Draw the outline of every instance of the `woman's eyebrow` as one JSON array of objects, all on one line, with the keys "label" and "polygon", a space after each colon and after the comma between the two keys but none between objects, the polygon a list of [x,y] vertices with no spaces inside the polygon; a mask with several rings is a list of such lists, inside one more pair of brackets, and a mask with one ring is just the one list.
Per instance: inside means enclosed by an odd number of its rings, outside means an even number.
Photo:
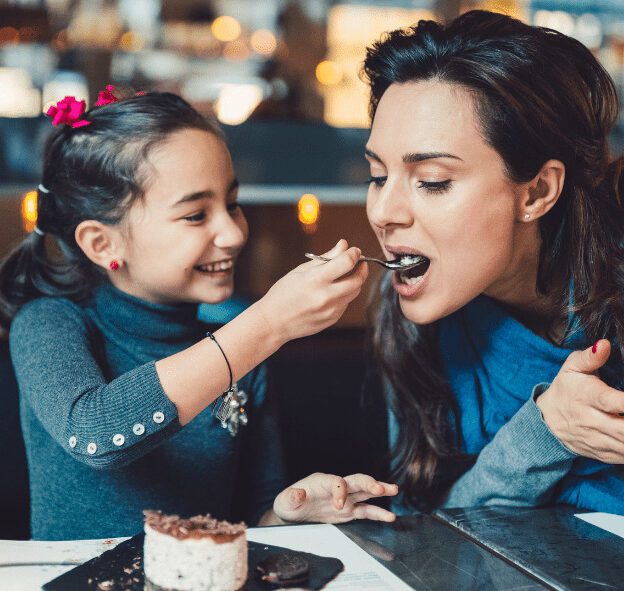
[{"label": "woman's eyebrow", "polygon": [[[206,190],[190,193],[182,197],[175,202],[171,207],[175,207],[181,204],[199,200],[205,198],[210,198],[214,197],[214,191],[210,189]],[[230,183],[227,190],[227,194],[229,194],[233,191],[239,187],[239,183],[238,179],[233,179]]]},{"label": "woman's eyebrow", "polygon": [[[464,161],[459,157],[448,153],[440,152],[428,152],[424,153],[410,153],[406,154],[402,157],[402,161],[407,164],[425,161],[428,160],[442,158],[449,158]],[[372,159],[377,161],[383,163],[382,159],[374,152],[368,148],[365,148],[364,153]]]},{"label": "woman's eyebrow", "polygon": [[448,153],[438,152],[430,152],[426,153],[410,153],[403,155],[402,160],[405,164],[414,163],[432,159],[447,158],[463,161],[460,157]]}]

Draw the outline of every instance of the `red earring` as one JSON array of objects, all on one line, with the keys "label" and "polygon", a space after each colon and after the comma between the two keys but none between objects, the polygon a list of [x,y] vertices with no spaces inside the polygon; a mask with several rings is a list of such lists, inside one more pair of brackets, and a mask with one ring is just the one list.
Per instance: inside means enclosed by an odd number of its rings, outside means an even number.
[{"label": "red earring", "polygon": [[112,271],[114,271],[118,270],[120,266],[118,262],[115,260],[114,260],[110,262],[109,266]]}]

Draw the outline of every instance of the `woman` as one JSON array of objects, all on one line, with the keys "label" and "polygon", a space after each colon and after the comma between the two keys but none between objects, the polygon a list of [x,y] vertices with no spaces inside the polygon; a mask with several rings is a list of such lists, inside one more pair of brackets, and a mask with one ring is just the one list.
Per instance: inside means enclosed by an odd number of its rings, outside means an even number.
[{"label": "woman", "polygon": [[388,259],[406,253],[427,256],[427,264],[410,273],[396,274],[382,284],[374,339],[390,404],[395,473],[402,485],[403,510],[440,506],[572,504],[587,509],[624,513],[624,472],[618,464],[624,463],[624,395],[620,390],[624,381],[624,276],[621,160],[609,161],[607,136],[617,117],[617,99],[613,82],[591,53],[580,43],[557,32],[527,25],[503,15],[473,10],[445,26],[427,20],[408,30],[395,31],[368,49],[364,70],[370,84],[372,127],[366,151],[371,171],[367,208],[369,220]]}]

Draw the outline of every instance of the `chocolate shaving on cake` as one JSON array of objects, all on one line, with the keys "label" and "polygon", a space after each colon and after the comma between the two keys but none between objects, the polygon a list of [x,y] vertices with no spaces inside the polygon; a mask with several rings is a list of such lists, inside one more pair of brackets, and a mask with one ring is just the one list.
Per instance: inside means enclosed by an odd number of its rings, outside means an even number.
[{"label": "chocolate shaving on cake", "polygon": [[212,537],[216,542],[225,541],[230,541],[245,532],[246,524],[242,522],[235,524],[225,521],[221,521],[214,518],[209,514],[196,516],[186,519],[174,514],[170,515],[163,514],[161,511],[143,510],[145,524],[159,532],[179,539]]}]

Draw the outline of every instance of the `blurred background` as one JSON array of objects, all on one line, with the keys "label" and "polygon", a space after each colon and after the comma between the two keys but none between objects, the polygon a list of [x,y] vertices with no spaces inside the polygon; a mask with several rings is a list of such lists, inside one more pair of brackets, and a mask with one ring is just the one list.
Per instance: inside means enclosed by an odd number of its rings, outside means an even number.
[{"label": "blurred background", "polygon": [[[378,250],[364,216],[367,166],[362,154],[367,135],[367,90],[359,75],[366,47],[386,31],[430,18],[446,21],[467,10],[481,8],[507,13],[532,24],[548,26],[579,39],[596,54],[621,89],[624,82],[624,0],[233,0],[0,0],[0,256],[33,225],[36,209],[31,191],[38,183],[42,142],[52,126],[41,113],[62,97],[70,94],[91,104],[108,82],[124,90],[169,90],[180,94],[205,114],[214,113],[225,128],[241,184],[241,199],[253,230],[237,276],[238,292],[251,300],[261,296],[278,277],[303,260],[303,252],[327,250],[342,235],[373,255]],[[366,298],[362,296],[343,318],[341,326],[361,327],[365,321]],[[622,151],[624,118],[613,135],[613,151]]]},{"label": "blurred background", "polygon": [[[465,11],[477,8],[497,11],[574,36],[593,51],[614,79],[621,97],[624,83],[624,0],[38,0],[0,1],[0,258],[34,226],[42,144],[52,125],[42,113],[67,94],[94,104],[98,91],[110,82],[122,91],[169,90],[180,94],[204,114],[215,114],[224,127],[241,184],[240,198],[252,231],[237,272],[237,292],[241,302],[257,299],[283,274],[304,260],[303,253],[327,251],[342,236],[371,256],[379,251],[367,222],[364,207],[368,169],[362,153],[368,133],[367,90],[359,75],[366,47],[384,32],[430,18],[447,21]],[[360,470],[383,476],[385,445],[385,412],[374,377],[370,378],[365,333],[368,294],[363,294],[349,309],[337,327],[311,338],[291,343],[271,360],[283,415],[282,423],[289,470],[293,480],[316,470],[343,474]],[[19,433],[0,424],[0,450],[8,449],[17,466],[2,470],[17,484],[0,499],[0,508],[7,506],[4,537],[28,536],[24,516],[26,492]],[[0,354],[0,404],[8,406],[8,391],[15,392],[4,344]],[[624,122],[621,118],[611,138],[614,154],[624,151]],[[204,309],[203,315],[215,321],[226,320],[236,309]],[[16,394],[10,409],[0,412],[0,421],[17,425]]]}]

